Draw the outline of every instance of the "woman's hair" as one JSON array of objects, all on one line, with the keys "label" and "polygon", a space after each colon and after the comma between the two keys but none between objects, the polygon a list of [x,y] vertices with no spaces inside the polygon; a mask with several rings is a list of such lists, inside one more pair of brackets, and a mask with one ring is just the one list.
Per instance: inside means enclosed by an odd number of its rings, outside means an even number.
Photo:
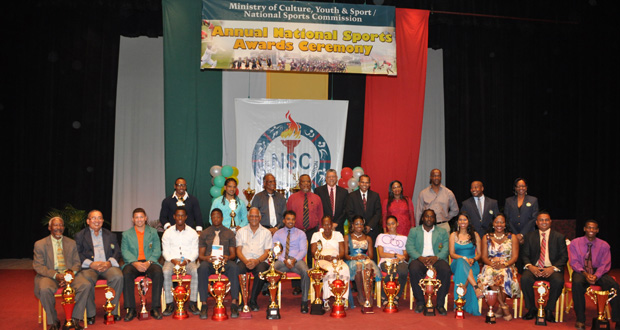
[{"label": "woman's hair", "polygon": [[501,216],[503,219],[504,217],[505,226],[504,233],[508,234],[511,233],[512,233],[510,227],[504,214],[502,213],[498,213],[493,220],[487,231],[487,233],[494,233],[494,228],[493,224],[497,218]]},{"label": "woman's hair", "polygon": [[516,190],[517,185],[519,181],[524,181],[524,182],[527,188],[528,185],[526,179],[519,177],[515,179],[513,183],[513,190],[516,196],[517,193]]},{"label": "woman's hair", "polygon": [[359,215],[356,215],[352,218],[351,223],[352,224],[354,224],[356,220],[361,219],[363,223],[364,224],[365,224],[365,220],[363,216]]},{"label": "woman's hair", "polygon": [[466,229],[467,233],[470,237],[470,239],[475,249],[476,245],[476,240],[475,231],[472,225],[468,215],[466,211],[461,211],[457,216],[457,220],[452,228],[451,232],[456,232],[458,236],[459,229],[458,222],[458,218],[460,218],[460,216],[465,216],[468,222],[468,225]]},{"label": "woman's hair", "polygon": [[[389,189],[388,200],[386,208],[389,215],[389,208],[391,204],[394,199],[394,194],[392,188],[393,184],[396,183],[400,184],[401,186],[401,199],[405,201],[408,199],[403,193],[404,193],[404,189],[402,189],[402,183],[396,179],[389,184]],[[408,202],[407,204],[406,202],[407,210],[409,207]]]}]

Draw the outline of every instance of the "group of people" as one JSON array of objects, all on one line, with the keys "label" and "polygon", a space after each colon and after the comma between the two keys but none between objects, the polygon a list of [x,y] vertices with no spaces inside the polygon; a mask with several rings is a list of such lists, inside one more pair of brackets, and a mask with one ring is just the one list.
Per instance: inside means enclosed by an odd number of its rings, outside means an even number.
[{"label": "group of people", "polygon": [[[362,175],[359,179],[359,189],[350,193],[338,185],[337,171],[329,169],[326,174],[326,184],[311,191],[312,183],[308,175],[299,176],[299,190],[287,199],[276,191],[276,179],[271,173],[263,177],[263,190],[253,197],[250,209],[236,196],[237,182],[231,178],[226,180],[223,195],[213,201],[209,216],[209,226],[202,230],[202,213],[197,199],[187,193],[187,182],[182,178],[175,180],[175,193],[163,200],[159,219],[165,230],[160,240],[156,229],[148,225],[146,211],[138,207],[132,214],[133,227],[123,233],[120,246],[114,234],[102,227],[104,220],[100,210],[88,212],[87,225],[73,240],[63,236],[64,222],[59,216],[49,221],[50,236],[36,242],[34,250],[35,292],[49,316],[50,329],[59,328],[59,323],[54,306],[54,292],[64,284],[63,271],[70,269],[77,273],[73,285],[76,291],[76,305],[72,316],[78,325],[86,308],[87,324],[95,323],[94,287],[97,280],[102,277],[117,293],[112,303],[118,305],[121,291],[124,296],[125,322],[137,317],[133,282],[137,276],[145,275],[152,280],[151,315],[156,319],[173,314],[172,275],[175,265],[184,266],[191,279],[189,303],[185,304],[189,312],[207,319],[208,277],[216,272],[215,262],[226,263],[221,272],[231,281],[231,318],[239,316],[239,274],[253,273],[254,278],[248,304],[252,311],[259,311],[258,298],[265,284],[258,274],[267,270],[269,253],[277,241],[284,247],[274,264],[277,271],[298,273],[302,280],[292,281],[293,295],[301,295],[301,313],[307,313],[310,281],[307,271],[315,262],[327,271],[323,279],[324,308],[328,308],[334,297],[328,284],[336,278],[355,282],[360,305],[374,298],[364,294],[362,272],[369,269],[375,281],[381,281],[381,272],[388,272],[387,261],[394,265],[388,274],[399,282],[402,294],[409,277],[418,314],[424,310],[423,292],[417,284],[431,265],[436,271],[437,277],[443,284],[437,292],[436,309],[439,314],[447,315],[444,305],[452,273],[455,286],[461,284],[466,288],[465,312],[479,316],[477,301],[486,289],[498,290],[499,314],[509,321],[512,317],[505,297],[517,298],[522,292],[528,311],[523,318],[530,319],[535,316],[533,285],[538,280],[548,281],[551,287],[547,308],[547,320],[554,321],[553,311],[564,284],[563,270],[569,258],[564,235],[550,229],[551,219],[548,212],[539,212],[537,198],[528,195],[525,179],[515,179],[515,196],[507,198],[501,214],[496,200],[484,196],[482,182],[474,181],[471,185],[472,197],[463,202],[460,211],[453,193],[441,183],[441,172],[435,168],[431,173],[429,186],[420,193],[415,209],[412,200],[404,196],[401,181],[390,182],[388,198],[381,203],[379,194],[370,189],[370,176]],[[619,285],[608,275],[611,263],[609,245],[596,237],[599,223],[590,219],[584,228],[586,236],[575,239],[570,246],[574,301],[578,330],[585,327],[585,289],[590,285],[599,285],[605,290]],[[612,300],[613,321],[620,321],[620,300]],[[356,306],[353,297],[347,289],[344,298],[349,300],[349,308]],[[166,305],[162,308],[159,296],[163,287]],[[344,226],[347,218],[351,226],[346,236]],[[448,221],[458,215],[451,231]],[[116,320],[121,320],[117,308],[113,313]],[[203,304],[198,308],[198,296]]]}]

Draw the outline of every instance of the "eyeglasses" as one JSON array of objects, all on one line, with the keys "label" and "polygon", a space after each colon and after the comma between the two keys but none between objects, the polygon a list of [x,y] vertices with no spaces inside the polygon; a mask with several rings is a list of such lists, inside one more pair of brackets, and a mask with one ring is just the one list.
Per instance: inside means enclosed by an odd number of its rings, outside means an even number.
[{"label": "eyeglasses", "polygon": [[175,186],[182,187],[186,187],[186,184],[175,184]]}]

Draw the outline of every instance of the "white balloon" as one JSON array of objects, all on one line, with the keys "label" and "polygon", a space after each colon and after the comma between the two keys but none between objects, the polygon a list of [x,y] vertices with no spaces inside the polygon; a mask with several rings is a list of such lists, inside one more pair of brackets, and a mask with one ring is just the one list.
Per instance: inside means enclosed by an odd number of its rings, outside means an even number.
[{"label": "white balloon", "polygon": [[353,178],[359,179],[364,173],[365,172],[361,169],[356,169],[354,170],[353,171]]},{"label": "white balloon", "polygon": [[220,175],[221,175],[221,173],[222,167],[218,165],[211,166],[210,173],[212,177],[216,177]]},{"label": "white balloon", "polygon": [[348,180],[348,187],[351,189],[355,189],[358,185],[358,179],[354,177],[353,177]]}]

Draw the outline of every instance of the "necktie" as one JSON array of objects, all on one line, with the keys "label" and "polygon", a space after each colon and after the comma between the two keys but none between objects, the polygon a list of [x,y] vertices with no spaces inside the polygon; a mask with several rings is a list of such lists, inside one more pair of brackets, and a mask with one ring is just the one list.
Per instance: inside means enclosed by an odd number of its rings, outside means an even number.
[{"label": "necktie", "polygon": [[277,220],[275,208],[273,196],[273,194],[269,194],[269,207],[270,225],[273,227],[275,227],[277,223]]},{"label": "necktie", "polygon": [[540,257],[538,263],[538,267],[540,268],[544,268],[545,264],[546,248],[546,233],[542,233],[542,239],[540,249]]},{"label": "necktie", "polygon": [[285,260],[288,259],[290,248],[290,241],[291,231],[289,228],[286,241],[285,252],[285,256],[284,258]]},{"label": "necktie", "polygon": [[587,244],[588,248],[587,253],[585,258],[584,269],[588,274],[594,274],[594,271],[592,261],[592,252],[591,254],[592,243],[589,243]]},{"label": "necktie", "polygon": [[220,231],[214,231],[215,235],[213,242],[213,245],[220,245],[220,240],[219,235]]},{"label": "necktie", "polygon": [[61,240],[57,240],[59,241],[56,241],[56,247],[55,252],[56,250],[56,256],[58,271],[63,273],[66,269],[65,261],[64,257],[62,244]]},{"label": "necktie", "polygon": [[367,203],[366,196],[363,192],[362,197],[364,211],[366,211]]},{"label": "necktie", "polygon": [[330,201],[332,212],[332,216],[336,215],[335,214],[335,206],[334,208],[335,203],[334,188],[332,187],[330,187]]},{"label": "necktie", "polygon": [[478,211],[481,219],[482,221],[483,214],[481,202],[480,197],[477,197],[476,200]]},{"label": "necktie", "polygon": [[307,193],[304,194],[303,211],[303,225],[305,229],[309,229],[309,217],[308,198]]}]

